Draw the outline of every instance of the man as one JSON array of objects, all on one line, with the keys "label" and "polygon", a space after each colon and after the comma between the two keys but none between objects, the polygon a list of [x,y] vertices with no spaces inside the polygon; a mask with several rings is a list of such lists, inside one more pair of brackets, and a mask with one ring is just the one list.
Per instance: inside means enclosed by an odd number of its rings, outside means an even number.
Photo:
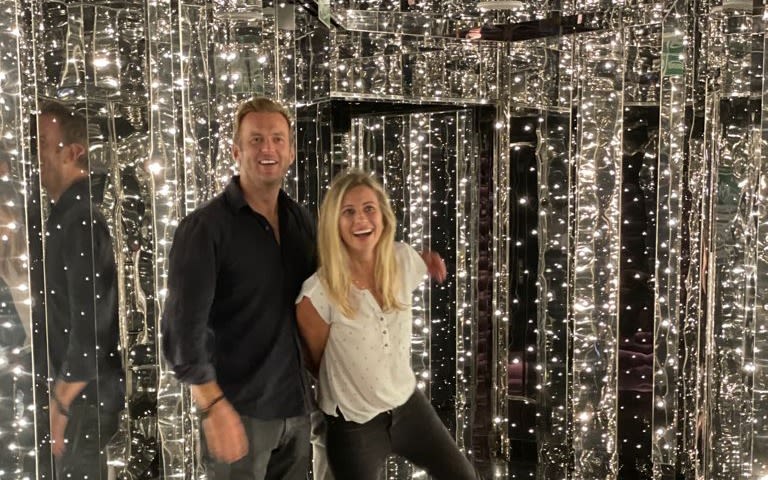
[{"label": "man", "polygon": [[117,275],[111,238],[105,219],[91,201],[89,181],[87,122],[84,117],[57,103],[48,103],[42,108],[38,118],[40,182],[52,204],[45,226],[45,294],[48,365],[53,382],[49,392],[50,406],[51,448],[56,458],[57,479],[107,479],[105,446],[117,430],[119,413],[124,404],[124,388],[118,342]]},{"label": "man", "polygon": [[188,384],[202,418],[204,459],[210,479],[305,479],[308,467],[310,427],[307,383],[303,371],[293,304],[304,280],[315,271],[315,226],[306,212],[281,189],[283,178],[294,161],[293,135],[288,112],[280,105],[266,98],[255,98],[242,103],[236,113],[232,152],[241,172],[231,180],[225,191],[182,220],[177,229],[169,260],[168,293],[162,324],[164,354],[179,380]]}]

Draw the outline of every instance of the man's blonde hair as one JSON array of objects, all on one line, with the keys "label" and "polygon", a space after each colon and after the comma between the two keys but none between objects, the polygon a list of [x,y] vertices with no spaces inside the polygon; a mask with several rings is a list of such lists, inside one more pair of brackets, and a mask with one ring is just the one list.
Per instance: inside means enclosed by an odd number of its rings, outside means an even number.
[{"label": "man's blonde hair", "polygon": [[291,141],[293,137],[293,130],[291,117],[287,109],[279,103],[265,97],[255,97],[241,103],[236,111],[233,128],[233,140],[235,144],[238,144],[240,137],[240,127],[245,116],[250,113],[279,113],[285,118],[289,131]]},{"label": "man's blonde hair", "polygon": [[343,200],[348,191],[359,186],[370,188],[376,194],[383,221],[383,229],[375,250],[375,268],[374,273],[375,283],[381,295],[382,309],[388,311],[405,308],[397,299],[397,291],[400,286],[399,269],[394,257],[394,243],[396,219],[391,207],[389,199],[381,184],[373,177],[365,172],[354,170],[338,176],[333,182],[323,201],[320,211],[318,225],[318,251],[320,267],[318,274],[325,286],[331,299],[339,308],[346,317],[351,318],[357,308],[351,304],[349,296],[352,281],[349,271],[349,256],[339,231],[339,221]]}]

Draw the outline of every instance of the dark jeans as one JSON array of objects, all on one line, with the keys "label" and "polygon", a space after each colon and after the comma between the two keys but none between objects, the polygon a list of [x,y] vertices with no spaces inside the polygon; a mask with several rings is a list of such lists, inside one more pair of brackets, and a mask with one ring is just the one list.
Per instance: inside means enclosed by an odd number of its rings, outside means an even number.
[{"label": "dark jeans", "polygon": [[311,416],[312,428],[311,432],[312,454],[312,468],[314,480],[335,480],[330,470],[328,463],[326,451],[326,423],[325,416],[320,409],[312,411]]},{"label": "dark jeans", "polygon": [[203,458],[208,480],[306,480],[310,456],[310,421],[309,416],[292,417],[287,419],[261,420],[250,417],[241,416],[249,444],[248,455],[234,463],[229,464],[216,461],[208,454],[205,441],[201,442],[203,446]]},{"label": "dark jeans", "polygon": [[402,456],[424,470],[436,480],[476,480],[478,476],[468,459],[461,453],[452,437],[424,395],[417,389],[405,404],[391,411],[380,414],[364,424],[347,421],[342,417],[327,416],[327,453],[332,472],[337,480],[377,480],[388,455],[393,453]]},{"label": "dark jeans", "polygon": [[107,412],[95,406],[81,405],[71,405],[70,410],[70,415],[65,432],[66,448],[62,457],[55,462],[58,480],[107,480],[108,476],[106,451],[106,447],[118,428],[119,418],[119,412]]}]

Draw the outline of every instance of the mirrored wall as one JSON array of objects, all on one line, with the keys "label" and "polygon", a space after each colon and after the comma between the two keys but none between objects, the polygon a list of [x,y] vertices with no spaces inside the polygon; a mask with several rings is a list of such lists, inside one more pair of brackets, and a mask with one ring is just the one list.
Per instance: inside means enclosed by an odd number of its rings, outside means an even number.
[{"label": "mirrored wall", "polygon": [[[736,0],[609,2],[590,1],[358,0],[275,2],[268,0],[171,0],[137,1],[0,0],[0,298],[0,478],[204,478],[199,465],[199,423],[187,389],[177,382],[159,352],[159,321],[165,301],[168,253],[178,221],[221,190],[236,169],[230,153],[233,109],[245,98],[263,94],[285,103],[295,115],[297,159],[284,189],[315,212],[333,176],[353,166],[375,172],[391,195],[398,219],[398,237],[417,248],[441,251],[450,270],[447,283],[426,285],[415,296],[411,360],[420,385],[459,444],[485,478],[590,479],[768,479],[766,359],[766,304],[760,278],[766,279],[766,111],[764,5]],[[97,442],[102,456],[63,463],[75,437]],[[394,457],[387,464],[387,479],[425,478],[424,472]],[[62,435],[63,415],[85,419],[74,436]],[[60,179],[73,173],[78,189],[62,191]]]}]

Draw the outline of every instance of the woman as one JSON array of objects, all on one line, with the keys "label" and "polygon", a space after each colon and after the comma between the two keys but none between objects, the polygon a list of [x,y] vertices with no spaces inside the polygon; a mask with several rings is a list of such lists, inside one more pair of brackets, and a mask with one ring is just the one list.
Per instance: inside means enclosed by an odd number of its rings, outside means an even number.
[{"label": "woman", "polygon": [[388,455],[394,453],[404,457],[425,470],[437,480],[477,479],[472,466],[462,454],[424,395],[416,387],[416,378],[410,366],[410,347],[412,326],[411,295],[428,272],[439,281],[445,280],[446,267],[437,254],[428,253],[421,257],[408,245],[394,242],[395,219],[387,196],[378,182],[364,172],[350,172],[336,179],[327,194],[320,211],[318,238],[320,269],[305,282],[297,301],[297,322],[308,351],[310,366],[319,377],[318,403],[327,420],[327,450],[328,460],[336,480],[376,480]]}]

